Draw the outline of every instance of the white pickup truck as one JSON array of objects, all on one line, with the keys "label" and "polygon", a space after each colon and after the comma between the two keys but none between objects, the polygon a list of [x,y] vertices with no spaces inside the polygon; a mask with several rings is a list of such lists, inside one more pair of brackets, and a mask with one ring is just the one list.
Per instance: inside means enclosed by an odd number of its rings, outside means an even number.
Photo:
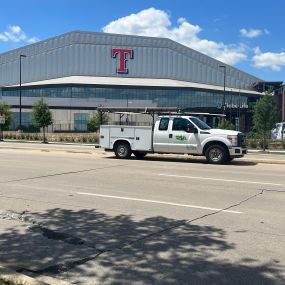
[{"label": "white pickup truck", "polygon": [[243,157],[247,153],[247,149],[245,141],[245,135],[237,131],[218,129],[211,129],[208,125],[198,118],[193,116],[162,116],[157,119],[153,129],[151,126],[142,127],[140,126],[114,125],[102,125],[100,128],[100,146],[107,151],[114,151],[117,158],[125,159],[130,157],[132,153],[138,158],[142,158],[148,153],[161,153],[188,154],[200,156],[206,156],[208,163],[219,164],[225,163],[235,158]]},{"label": "white pickup truck", "polygon": [[280,122],[282,123],[277,123],[275,128],[271,131],[271,138],[274,140],[284,140],[285,136],[285,122]]}]

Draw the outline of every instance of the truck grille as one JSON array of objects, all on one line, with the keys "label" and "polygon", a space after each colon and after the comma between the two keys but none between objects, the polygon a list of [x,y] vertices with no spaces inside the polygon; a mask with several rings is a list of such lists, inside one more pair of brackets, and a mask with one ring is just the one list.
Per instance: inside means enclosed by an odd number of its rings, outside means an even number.
[{"label": "truck grille", "polygon": [[246,148],[247,146],[246,142],[246,138],[244,134],[243,133],[239,133],[238,136],[238,147]]}]

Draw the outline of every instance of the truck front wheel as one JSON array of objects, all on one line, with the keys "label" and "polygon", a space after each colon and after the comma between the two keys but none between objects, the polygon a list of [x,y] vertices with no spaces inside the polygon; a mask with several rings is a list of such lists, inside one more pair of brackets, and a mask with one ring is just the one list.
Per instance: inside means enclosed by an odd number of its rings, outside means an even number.
[{"label": "truck front wheel", "polygon": [[206,158],[209,163],[214,164],[221,164],[225,163],[228,159],[228,155],[226,150],[223,146],[219,145],[212,145],[211,147],[210,145],[206,151]]},{"label": "truck front wheel", "polygon": [[125,159],[130,158],[131,154],[131,152],[130,145],[128,143],[124,142],[118,142],[115,147],[114,151],[117,158],[121,159]]}]

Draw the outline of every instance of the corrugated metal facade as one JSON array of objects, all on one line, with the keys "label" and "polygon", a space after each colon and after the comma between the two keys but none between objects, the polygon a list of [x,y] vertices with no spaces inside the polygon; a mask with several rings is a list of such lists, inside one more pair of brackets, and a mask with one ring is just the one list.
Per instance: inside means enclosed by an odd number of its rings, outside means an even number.
[{"label": "corrugated metal facade", "polygon": [[[75,31],[8,52],[0,54],[0,85],[5,86],[19,84],[19,58],[20,54],[24,54],[28,57],[22,59],[22,83],[76,75],[89,76],[94,76],[148,78],[164,78],[215,85],[223,86],[223,69],[219,68],[220,62],[196,51],[186,47],[168,39],[109,34],[101,33]],[[250,89],[254,83],[261,80],[235,68],[227,65],[226,72],[227,70],[226,86],[232,88]],[[115,69],[119,66],[118,58],[112,58],[111,53],[112,48],[132,48],[134,53],[134,58],[127,61],[127,66],[129,70],[128,74],[117,74]]]}]

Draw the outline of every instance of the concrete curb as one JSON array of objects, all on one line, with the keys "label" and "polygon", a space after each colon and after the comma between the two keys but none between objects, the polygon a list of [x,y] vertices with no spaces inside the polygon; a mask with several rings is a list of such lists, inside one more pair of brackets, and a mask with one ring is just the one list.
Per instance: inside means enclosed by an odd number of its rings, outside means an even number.
[{"label": "concrete curb", "polygon": [[257,154],[280,154],[285,155],[285,151],[281,150],[268,150],[264,151],[260,150],[254,150],[250,149],[249,151],[248,149],[248,153]]},{"label": "concrete curb", "polygon": [[79,150],[75,149],[55,148],[51,149],[45,148],[34,148],[30,147],[14,146],[9,147],[4,146],[0,146],[0,151],[1,149],[14,150],[23,150],[34,151],[51,152],[61,152],[74,153],[78,153],[91,154],[93,153],[92,150]]},{"label": "concrete curb", "polygon": [[[46,144],[43,145],[59,145],[66,146],[84,146],[88,147],[92,146],[96,148],[100,148],[99,144],[97,143],[83,143],[73,142],[75,143],[69,142],[49,142]],[[248,149],[248,152],[251,153],[270,154],[284,154],[285,156],[285,150],[266,150],[265,152],[259,149]],[[1,142],[5,142],[19,144],[23,143],[28,145],[37,144],[41,144],[41,142],[39,141],[34,141],[18,140],[14,140],[6,139]]]},{"label": "concrete curb", "polygon": [[[261,160],[255,159],[243,159],[238,161],[255,163],[270,164],[278,164],[285,165],[285,160],[269,160],[259,159]],[[237,161],[239,160],[235,160]]]},{"label": "concrete curb", "polygon": [[[90,149],[86,150],[82,149],[78,149],[66,148],[62,147],[56,148],[54,146],[57,145],[65,146],[62,144],[52,144],[53,148],[43,147],[38,146],[34,147],[21,146],[16,143],[15,146],[10,146],[0,145],[0,149],[15,150],[35,151],[48,152],[61,152],[79,154],[84,154],[95,155],[105,157],[111,153],[102,151],[103,152],[97,152],[99,149],[98,145],[89,145]],[[275,164],[281,164],[285,165],[285,157],[284,155],[284,159],[276,160],[274,158],[268,159],[264,157],[256,158],[250,158],[250,156],[246,156],[240,159],[234,160],[235,161],[252,163]],[[265,152],[253,150],[249,150],[249,153],[255,154],[259,154],[262,156],[268,154],[285,155],[285,153],[285,152]],[[180,156],[174,155],[168,154],[170,155],[163,155],[163,157],[171,157],[183,158]],[[201,159],[201,157],[190,157],[194,160],[197,159]],[[157,156],[157,153],[152,155]],[[72,145],[65,145],[71,147]],[[75,146],[79,144],[74,144]]]},{"label": "concrete curb", "polygon": [[28,276],[17,272],[7,268],[0,266],[0,277],[4,279],[4,280],[11,281],[17,283],[19,283],[25,285],[50,285],[50,284],[40,281]]}]

